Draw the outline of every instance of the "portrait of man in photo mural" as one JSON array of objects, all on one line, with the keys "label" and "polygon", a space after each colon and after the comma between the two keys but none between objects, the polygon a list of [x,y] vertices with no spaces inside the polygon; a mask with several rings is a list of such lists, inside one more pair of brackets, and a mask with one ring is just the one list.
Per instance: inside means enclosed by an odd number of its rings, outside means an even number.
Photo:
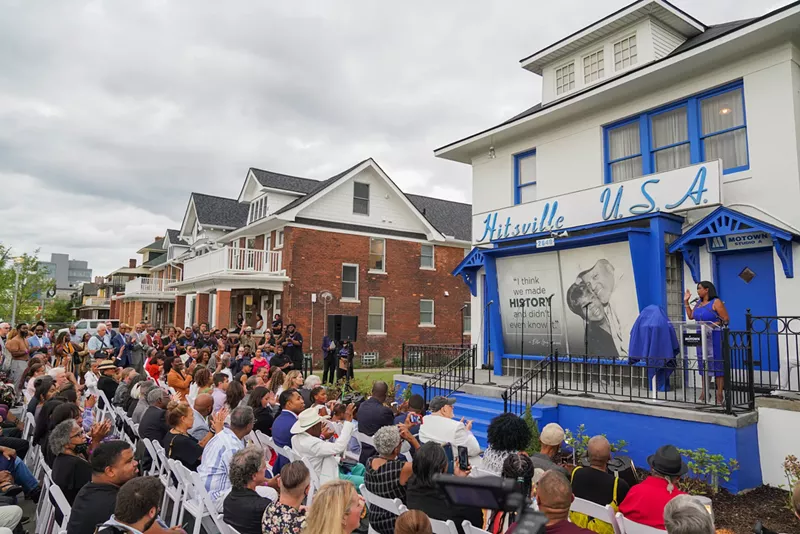
[{"label": "portrait of man in photo mural", "polygon": [[[611,262],[606,259],[599,259],[592,267],[579,273],[576,280],[567,290],[566,301],[570,310],[585,321],[585,341],[590,356],[610,358],[627,358],[628,353],[627,341],[630,335],[623,327],[616,309],[618,305],[614,289],[618,286],[619,276]],[[574,353],[578,347],[570,347]],[[579,352],[583,352],[582,346]]]}]

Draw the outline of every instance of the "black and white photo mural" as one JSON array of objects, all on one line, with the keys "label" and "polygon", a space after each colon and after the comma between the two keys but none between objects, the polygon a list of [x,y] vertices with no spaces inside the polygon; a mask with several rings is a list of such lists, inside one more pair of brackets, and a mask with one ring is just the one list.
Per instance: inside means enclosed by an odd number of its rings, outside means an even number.
[{"label": "black and white photo mural", "polygon": [[551,329],[554,349],[563,355],[587,355],[604,359],[626,359],[631,328],[638,314],[638,303],[628,242],[620,242],[589,247],[497,259],[498,287],[501,302],[500,311],[503,324],[503,336],[506,354],[541,355],[549,354]]}]

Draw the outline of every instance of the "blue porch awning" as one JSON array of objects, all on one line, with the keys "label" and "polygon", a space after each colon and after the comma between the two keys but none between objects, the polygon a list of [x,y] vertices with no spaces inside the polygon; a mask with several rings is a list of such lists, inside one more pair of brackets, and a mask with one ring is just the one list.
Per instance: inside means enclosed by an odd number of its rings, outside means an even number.
[{"label": "blue porch awning", "polygon": [[471,250],[467,255],[451,273],[455,276],[461,276],[463,280],[469,288],[472,295],[477,297],[477,274],[480,269],[484,267],[484,250],[476,247]]},{"label": "blue porch awning", "polygon": [[746,234],[757,232],[763,232],[770,235],[776,254],[780,258],[786,278],[793,278],[793,267],[792,242],[798,237],[790,232],[727,207],[719,207],[696,224],[688,231],[670,245],[669,251],[673,253],[680,251],[686,264],[690,269],[693,280],[697,283],[701,282],[699,254],[700,246],[709,239],[719,238],[726,239],[729,235]]}]

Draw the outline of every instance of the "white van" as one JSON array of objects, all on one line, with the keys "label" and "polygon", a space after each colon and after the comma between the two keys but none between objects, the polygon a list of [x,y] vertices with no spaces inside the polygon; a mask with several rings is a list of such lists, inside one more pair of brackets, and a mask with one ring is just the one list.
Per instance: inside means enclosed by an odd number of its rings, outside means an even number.
[{"label": "white van", "polygon": [[[115,319],[81,319],[74,323],[76,327],[76,332],[78,336],[82,337],[84,333],[95,334],[97,329],[98,325],[103,324],[110,321],[113,329],[117,330],[119,327],[119,320]],[[70,328],[62,328],[57,332],[68,332]]]}]

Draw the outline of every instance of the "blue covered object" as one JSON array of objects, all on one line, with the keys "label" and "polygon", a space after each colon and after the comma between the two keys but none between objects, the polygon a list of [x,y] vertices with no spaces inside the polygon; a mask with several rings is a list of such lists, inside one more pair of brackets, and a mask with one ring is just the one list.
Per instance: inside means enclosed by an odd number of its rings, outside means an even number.
[{"label": "blue covered object", "polygon": [[668,380],[675,367],[675,358],[680,350],[678,339],[674,328],[664,311],[658,305],[649,305],[641,311],[632,328],[628,352],[630,365],[643,360],[648,369],[648,383],[652,383],[652,377],[656,377],[658,391],[668,391]]}]

